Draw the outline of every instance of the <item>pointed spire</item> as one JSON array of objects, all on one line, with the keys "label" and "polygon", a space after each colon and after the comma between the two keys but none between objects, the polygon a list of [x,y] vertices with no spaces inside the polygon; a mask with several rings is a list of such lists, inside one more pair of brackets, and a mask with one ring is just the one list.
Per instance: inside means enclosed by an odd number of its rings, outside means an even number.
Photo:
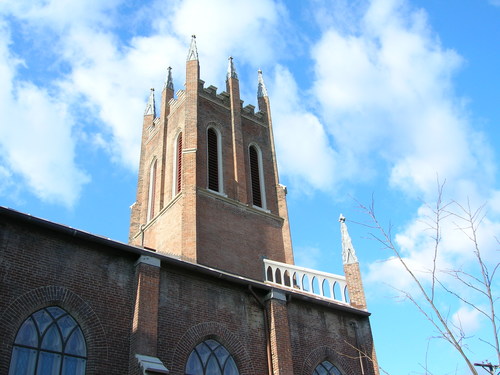
[{"label": "pointed spire", "polygon": [[354,248],[345,223],[345,217],[341,214],[339,218],[340,225],[341,227],[342,249],[343,263],[346,264],[358,263],[357,257],[356,257]]},{"label": "pointed spire", "polygon": [[233,63],[233,59],[231,56],[227,59],[229,60],[228,64],[227,79],[232,78],[238,79],[238,77]]},{"label": "pointed spire", "polygon": [[268,95],[267,90],[265,86],[262,74],[262,70],[259,69],[258,72],[258,91],[257,96],[258,98],[263,97],[267,97]]},{"label": "pointed spire", "polygon": [[194,35],[192,35],[191,43],[188,54],[187,59],[187,61],[196,60],[198,60],[198,54],[196,44],[196,36]]},{"label": "pointed spire", "polygon": [[169,89],[173,91],[174,89],[172,77],[171,70],[173,69],[170,67],[168,67],[167,71],[167,75],[166,80],[164,85],[164,89]]},{"label": "pointed spire", "polygon": [[153,115],[153,117],[156,117],[155,101],[154,96],[154,88],[151,88],[149,99],[148,101],[144,115]]}]

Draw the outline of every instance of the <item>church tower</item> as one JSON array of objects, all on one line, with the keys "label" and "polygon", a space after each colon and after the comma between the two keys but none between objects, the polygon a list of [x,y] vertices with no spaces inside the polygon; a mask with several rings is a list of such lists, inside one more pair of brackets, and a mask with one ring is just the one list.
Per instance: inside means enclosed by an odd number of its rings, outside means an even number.
[{"label": "church tower", "polygon": [[258,280],[264,279],[262,259],[266,258],[293,265],[293,258],[284,186],[279,184],[271,118],[270,103],[260,70],[257,79],[258,113],[251,104],[244,107],[240,97],[239,82],[233,59],[229,58],[225,92],[218,94],[215,86],[205,87],[201,79],[196,40],[193,35],[186,62],[186,82],[184,90],[179,90],[175,98],[171,71],[169,67],[161,98],[161,109],[157,117],[153,89],[151,93],[144,116],[136,203],[132,207],[129,240],[131,244],[142,246],[187,260]]}]

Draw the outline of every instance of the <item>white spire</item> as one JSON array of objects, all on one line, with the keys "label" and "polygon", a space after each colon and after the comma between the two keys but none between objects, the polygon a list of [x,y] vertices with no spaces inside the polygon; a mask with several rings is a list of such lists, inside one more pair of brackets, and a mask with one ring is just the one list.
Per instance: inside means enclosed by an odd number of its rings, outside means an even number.
[{"label": "white spire", "polygon": [[233,58],[230,56],[228,59],[228,67],[226,79],[233,78],[238,79],[238,78],[233,62]]},{"label": "white spire", "polygon": [[198,54],[196,44],[196,36],[194,35],[192,35],[191,43],[188,54],[187,59],[187,61],[196,60],[198,60]]},{"label": "white spire", "polygon": [[169,89],[174,90],[173,82],[172,77],[171,70],[173,69],[170,67],[168,67],[167,71],[167,75],[166,80],[164,85],[164,89],[168,88]]},{"label": "white spire", "polygon": [[265,86],[262,74],[262,70],[259,69],[258,72],[258,91],[257,96],[258,98],[263,97],[267,97],[268,95],[267,90]]},{"label": "white spire", "polygon": [[156,117],[155,101],[154,96],[154,88],[151,88],[149,99],[148,101],[144,115],[153,115],[153,117]]},{"label": "white spire", "polygon": [[353,245],[347,229],[347,225],[345,223],[345,218],[341,213],[339,219],[340,224],[342,243],[342,251],[343,263],[346,264],[358,263],[358,262]]}]

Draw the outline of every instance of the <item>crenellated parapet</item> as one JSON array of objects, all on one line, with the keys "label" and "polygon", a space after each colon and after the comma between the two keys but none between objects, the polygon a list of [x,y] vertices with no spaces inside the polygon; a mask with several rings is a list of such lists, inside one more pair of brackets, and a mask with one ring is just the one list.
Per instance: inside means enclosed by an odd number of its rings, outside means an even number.
[{"label": "crenellated parapet", "polygon": [[[200,84],[200,96],[213,102],[223,106],[230,110],[230,95],[228,92],[224,91],[217,93],[218,88],[212,85],[204,87],[205,82],[203,80],[199,80]],[[255,112],[255,105],[249,104],[243,107],[244,101],[240,99],[241,107],[241,115],[246,118],[262,125],[265,119],[264,113],[260,111]]]}]

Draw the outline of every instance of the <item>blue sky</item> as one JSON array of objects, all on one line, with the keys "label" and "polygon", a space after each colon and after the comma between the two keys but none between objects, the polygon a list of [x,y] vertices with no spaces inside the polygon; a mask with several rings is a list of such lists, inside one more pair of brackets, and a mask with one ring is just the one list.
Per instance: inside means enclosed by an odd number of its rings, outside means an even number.
[{"label": "blue sky", "polygon": [[[445,198],[484,206],[486,215],[478,234],[486,262],[498,264],[498,244],[493,239],[500,234],[500,185],[498,177],[500,130],[500,0],[391,0],[321,1],[222,0],[214,1],[30,0],[0,1],[0,205],[125,242],[128,234],[129,206],[134,202],[143,112],[150,88],[162,89],[167,67],[172,65],[175,90],[183,88],[185,60],[191,34],[197,35],[202,80],[223,90],[228,56],[233,55],[245,104],[256,104],[257,70],[262,69],[271,100],[281,182],[288,187],[288,201],[296,264],[335,273],[342,273],[338,216],[343,213],[360,260],[380,365],[392,375],[423,374],[426,363],[434,374],[468,374],[463,362],[455,356],[410,303],[401,299],[394,287],[414,291],[402,269],[390,259],[391,254],[369,238],[370,229],[357,223],[369,222],[356,203],[370,204],[372,197],[382,224],[390,225],[405,258],[417,271],[428,269],[431,245],[422,224],[428,213],[423,203],[436,199],[436,180],[446,181]],[[467,349],[474,361],[495,360],[494,352],[479,340],[488,339],[485,320],[470,308],[442,297],[440,304],[451,321],[461,323],[468,336]],[[450,222],[443,225],[443,245],[439,267],[467,269],[472,262],[470,248]],[[475,305],[484,303],[470,296]]]}]

